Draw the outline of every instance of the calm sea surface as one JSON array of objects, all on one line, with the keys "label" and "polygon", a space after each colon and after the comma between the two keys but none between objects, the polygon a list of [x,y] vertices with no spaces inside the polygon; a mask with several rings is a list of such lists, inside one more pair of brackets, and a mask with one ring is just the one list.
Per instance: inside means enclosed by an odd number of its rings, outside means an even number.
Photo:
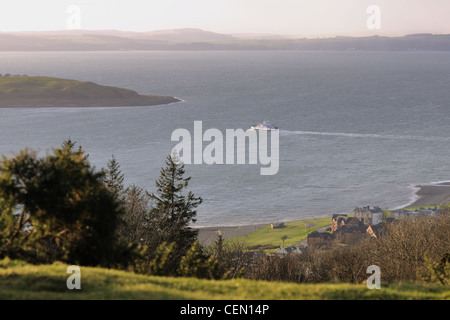
[{"label": "calm sea surface", "polygon": [[267,120],[280,127],[280,164],[278,175],[260,176],[260,165],[186,165],[186,173],[192,177],[190,189],[205,200],[198,211],[198,226],[219,225],[236,225],[295,220],[351,211],[355,206],[376,205],[389,209],[413,202],[414,184],[450,180],[450,54],[441,52],[62,52],[57,53],[0,53],[0,73],[54,76],[133,89],[143,94],[171,95],[184,99],[183,103],[155,107],[47,109],[0,109],[0,153],[8,155],[26,147],[38,148],[43,154],[69,137],[84,147],[96,169],[104,168],[113,154],[117,158],[126,177],[126,183],[140,186],[152,192],[160,169],[175,143],[171,141],[171,133],[179,127],[193,132],[194,120],[203,120],[203,129],[216,128],[225,133],[226,129],[248,129],[250,125]]}]

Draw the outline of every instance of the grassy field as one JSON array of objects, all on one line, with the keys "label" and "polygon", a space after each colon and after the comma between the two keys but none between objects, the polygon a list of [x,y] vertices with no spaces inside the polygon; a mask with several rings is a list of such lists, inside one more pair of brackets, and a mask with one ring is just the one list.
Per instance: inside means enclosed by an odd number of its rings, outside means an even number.
[{"label": "grassy field", "polygon": [[[229,241],[244,241],[247,246],[251,248],[259,247],[268,248],[277,248],[281,246],[289,246],[298,243],[307,238],[308,234],[320,228],[331,224],[331,217],[323,217],[325,218],[320,218],[305,220],[284,223],[286,227],[277,229],[271,229],[270,225],[265,226],[245,236],[240,237],[230,238]],[[283,238],[285,239],[283,243]]]},{"label": "grassy field", "polygon": [[133,93],[133,91],[125,89],[111,87],[105,86],[101,86],[91,82],[84,82],[73,80],[36,76],[11,76],[9,77],[0,77],[0,92],[7,95],[17,93],[35,96],[44,94],[60,96],[65,93],[82,94],[86,96],[102,94],[104,95],[114,93],[118,94]]},{"label": "grassy field", "polygon": [[0,107],[33,107],[46,106],[50,107],[55,106],[59,107],[80,106],[140,106],[170,103],[179,101],[178,99],[153,95],[140,95],[136,92],[132,90],[108,86],[99,85],[91,82],[80,81],[56,78],[52,77],[32,76],[0,76]]},{"label": "grassy field", "polygon": [[66,272],[68,266],[61,263],[38,266],[7,260],[0,261],[0,299],[84,299],[105,299],[194,300],[263,300],[352,299],[421,299],[446,300],[450,299],[450,288],[439,286],[412,284],[400,284],[383,287],[378,290],[369,290],[365,284],[356,285],[348,284],[302,284],[256,281],[240,279],[236,280],[203,280],[188,278],[174,278],[140,275],[129,272],[99,268],[81,267],[81,290],[69,290],[66,286],[66,281],[69,276]]}]

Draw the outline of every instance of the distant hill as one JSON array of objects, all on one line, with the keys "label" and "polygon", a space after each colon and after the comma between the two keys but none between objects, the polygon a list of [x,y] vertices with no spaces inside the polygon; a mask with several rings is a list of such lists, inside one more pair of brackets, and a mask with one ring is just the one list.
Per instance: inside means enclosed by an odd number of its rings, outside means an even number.
[{"label": "distant hill", "polygon": [[135,37],[139,38],[153,40],[158,40],[168,42],[184,43],[197,42],[211,42],[226,41],[230,41],[234,40],[233,36],[206,31],[190,28],[186,28],[184,29],[168,30],[154,31],[141,33],[137,33]]},{"label": "distant hill", "polygon": [[132,90],[100,85],[90,82],[86,82],[48,77],[28,76],[0,76],[0,107],[100,107],[123,106],[149,106],[179,102],[180,100],[172,97],[152,95],[141,95]]},{"label": "distant hill", "polygon": [[315,39],[289,37],[281,35],[273,35],[241,34],[229,35],[211,32],[198,29],[187,28],[182,29],[154,31],[148,32],[135,32],[108,30],[77,30],[33,32],[0,33],[0,51],[107,51],[130,50],[296,50],[300,51],[309,50],[334,50],[345,51],[354,50],[377,51],[450,51],[450,35],[418,34],[399,37],[372,36],[368,37],[345,37],[341,36]]}]

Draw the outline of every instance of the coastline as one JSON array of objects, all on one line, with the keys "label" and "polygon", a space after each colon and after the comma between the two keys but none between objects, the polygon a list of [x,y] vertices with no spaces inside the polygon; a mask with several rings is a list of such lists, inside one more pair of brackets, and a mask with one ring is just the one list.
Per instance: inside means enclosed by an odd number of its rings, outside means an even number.
[{"label": "coastline", "polygon": [[43,108],[59,108],[63,109],[78,108],[104,108],[127,107],[150,107],[154,106],[167,105],[184,102],[184,101],[178,98],[169,96],[145,95],[141,95],[134,99],[125,100],[123,99],[118,99],[106,100],[102,99],[80,100],[64,100],[50,99],[46,102],[36,102],[35,100],[27,102],[12,103],[4,102],[0,102],[0,109],[21,109],[30,108],[34,109]]},{"label": "coastline", "polygon": [[[419,189],[416,193],[417,199],[412,203],[403,207],[403,208],[410,207],[433,206],[448,203],[450,203],[450,182],[442,182],[438,183],[426,184],[414,186]],[[248,235],[249,234],[267,225],[268,224],[253,224],[255,225],[233,226],[198,227],[199,233],[198,238],[200,243],[207,246],[213,244],[216,240],[218,236],[218,231],[219,229],[224,239]]]},{"label": "coastline", "polygon": [[432,206],[443,204],[450,202],[450,182],[442,182],[440,183],[432,184],[416,185],[419,189],[416,194],[419,197],[416,201],[406,207]]}]

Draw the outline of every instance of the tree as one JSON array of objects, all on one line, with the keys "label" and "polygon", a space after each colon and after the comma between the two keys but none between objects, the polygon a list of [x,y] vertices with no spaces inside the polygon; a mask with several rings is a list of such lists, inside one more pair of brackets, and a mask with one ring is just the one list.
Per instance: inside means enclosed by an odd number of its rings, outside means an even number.
[{"label": "tree", "polygon": [[188,186],[191,177],[184,178],[185,171],[183,166],[175,152],[166,158],[166,166],[161,169],[159,178],[156,182],[157,192],[148,195],[154,201],[154,205],[151,209],[150,216],[154,223],[151,225],[156,229],[160,236],[161,241],[169,243],[175,242],[178,254],[176,255],[181,258],[194,243],[197,239],[198,235],[198,230],[191,228],[190,224],[196,222],[196,209],[202,202],[202,197],[195,197],[191,190],[187,194],[183,193]]},{"label": "tree", "polygon": [[111,160],[108,161],[107,168],[104,172],[104,182],[107,187],[110,191],[116,198],[116,199],[121,200],[122,197],[125,190],[124,187],[124,175],[120,169],[120,165],[113,154]]},{"label": "tree", "polygon": [[288,237],[289,236],[285,235],[281,237],[281,239],[283,243],[283,247],[285,247],[285,240],[289,239],[288,238]]},{"label": "tree", "polygon": [[195,241],[191,248],[187,251],[185,256],[181,259],[179,268],[179,272],[181,276],[188,277],[192,277],[210,279],[220,279],[222,276],[222,271],[218,260],[213,256],[209,256],[204,253],[198,241]]},{"label": "tree", "polygon": [[[120,238],[133,243],[147,246],[156,249],[161,243],[155,240],[154,232],[152,232],[150,214],[151,205],[149,196],[147,194],[142,188],[132,185],[125,190],[122,196],[124,212],[121,223],[118,227],[118,235]],[[156,242],[156,245],[151,245]]]},{"label": "tree", "polygon": [[176,271],[176,266],[173,262],[174,258],[174,251],[175,243],[168,244],[164,242],[159,245],[154,254],[154,258],[150,261],[149,266],[149,270],[150,274],[160,276],[173,276]]},{"label": "tree", "polygon": [[[33,262],[51,262],[57,260],[65,261],[73,264],[109,266],[117,262],[119,252],[126,255],[126,250],[121,250],[115,235],[117,225],[122,212],[118,203],[103,183],[104,176],[103,172],[96,172],[90,165],[82,149],[74,150],[74,143],[69,140],[45,157],[38,158],[35,151],[24,150],[10,159],[4,157],[0,164],[0,211],[1,215],[0,224],[6,224],[6,231],[0,230],[0,255],[10,255]],[[14,216],[11,221],[10,214]]]}]

